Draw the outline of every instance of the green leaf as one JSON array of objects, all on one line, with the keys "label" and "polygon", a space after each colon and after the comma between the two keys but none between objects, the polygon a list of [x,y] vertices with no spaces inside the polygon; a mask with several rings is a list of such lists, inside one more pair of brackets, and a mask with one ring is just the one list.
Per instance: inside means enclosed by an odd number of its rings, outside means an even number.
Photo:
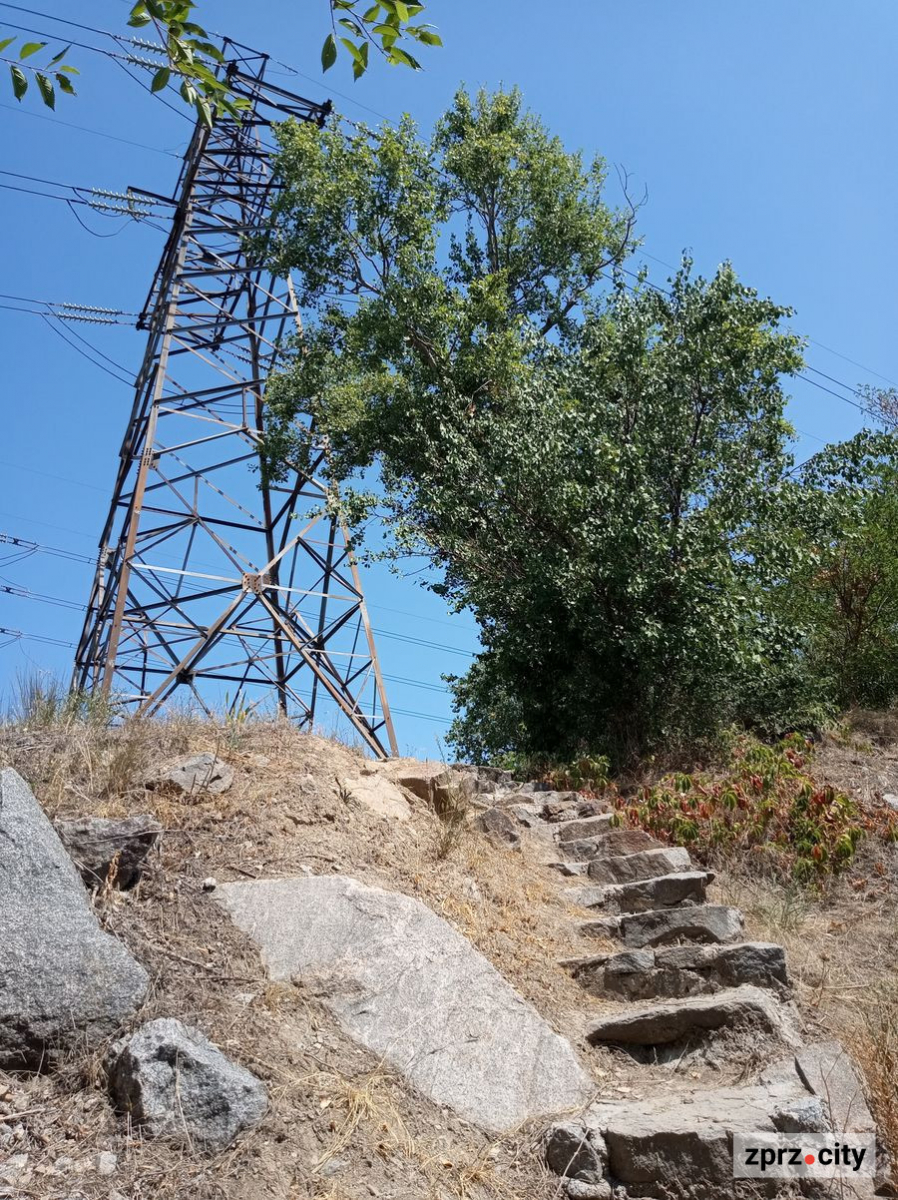
[{"label": "green leaf", "polygon": [[378,19],[380,9],[380,5],[376,3],[363,14],[362,19],[367,25]]},{"label": "green leaf", "polygon": [[155,93],[160,91],[167,87],[171,76],[171,71],[168,67],[163,67],[156,72],[152,81],[151,88],[151,92]]},{"label": "green leaf", "polygon": [[71,45],[68,45],[51,59],[48,65],[51,67],[59,63],[65,56],[71,48]]},{"label": "green leaf", "polygon": [[353,19],[345,18],[340,18],[338,22],[341,26],[359,38],[363,38],[365,35],[363,27],[358,22]]},{"label": "green leaf", "polygon": [[421,70],[420,64],[413,56],[403,49],[394,46],[390,51],[388,56],[388,60],[391,64],[395,65],[399,64],[406,65],[415,70]]},{"label": "green leaf", "polygon": [[4,50],[9,46],[16,40],[15,36],[6,38],[6,39],[0,42],[0,53]]},{"label": "green leaf", "polygon": [[28,82],[26,77],[19,67],[11,64],[10,68],[14,97],[20,101],[27,91],[28,87]]},{"label": "green leaf", "polygon": [[365,63],[360,48],[349,39],[340,37],[340,41],[353,57],[354,61],[364,69]]},{"label": "green leaf", "polygon": [[48,107],[52,110],[55,110],[55,91],[52,83],[48,77],[41,73],[36,73],[36,78],[39,90],[44,103]]},{"label": "green leaf", "polygon": [[402,23],[406,23],[410,20],[409,7],[401,0],[394,0],[394,10],[399,19]]},{"label": "green leaf", "polygon": [[212,127],[213,121],[212,109],[207,99],[202,96],[197,96],[195,102],[195,107],[199,117],[203,124],[210,128]]},{"label": "green leaf", "polygon": [[322,68],[325,72],[332,67],[337,57],[337,51],[336,42],[333,34],[329,34],[325,41],[322,48],[321,57]]},{"label": "green leaf", "polygon": [[75,95],[77,94],[71,80],[65,75],[60,73],[56,73],[55,78],[61,91],[69,95]]},{"label": "green leaf", "polygon": [[415,35],[419,41],[426,45],[435,46],[442,46],[443,44],[439,35],[432,30],[424,27],[413,27],[406,31]]},{"label": "green leaf", "polygon": [[78,75],[80,74],[80,70],[75,67],[67,64],[61,67],[60,70],[69,74]]},{"label": "green leaf", "polygon": [[29,42],[24,44],[19,55],[20,62],[46,47],[47,42]]},{"label": "green leaf", "polygon": [[131,11],[128,24],[131,28],[141,28],[151,23],[151,18],[146,9],[145,5],[142,1],[135,4]]},{"label": "green leaf", "polygon": [[358,58],[353,65],[353,71],[354,79],[359,79],[365,72],[368,66],[368,60],[369,44],[366,40],[362,45],[360,51],[360,61]]}]

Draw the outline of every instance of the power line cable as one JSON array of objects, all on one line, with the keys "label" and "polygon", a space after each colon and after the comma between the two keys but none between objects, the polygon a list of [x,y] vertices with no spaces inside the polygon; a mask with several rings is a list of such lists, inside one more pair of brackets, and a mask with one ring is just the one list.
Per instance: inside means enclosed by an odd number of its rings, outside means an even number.
[{"label": "power line cable", "polygon": [[66,121],[58,117],[53,117],[14,105],[0,102],[0,108],[23,115],[75,130],[108,140],[171,157],[180,162],[183,157],[182,153],[145,144],[75,123]]}]

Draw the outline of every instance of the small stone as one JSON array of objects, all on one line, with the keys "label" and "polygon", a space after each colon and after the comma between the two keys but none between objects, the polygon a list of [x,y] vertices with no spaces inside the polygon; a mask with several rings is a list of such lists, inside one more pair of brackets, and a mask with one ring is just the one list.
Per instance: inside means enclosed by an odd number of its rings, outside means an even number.
[{"label": "small stone", "polygon": [[110,1151],[102,1151],[97,1154],[95,1165],[97,1173],[102,1177],[108,1177],[114,1174],[117,1168],[118,1159],[116,1154]]},{"label": "small stone", "polygon": [[566,1191],[569,1200],[610,1200],[612,1193],[611,1185],[605,1180],[590,1183],[574,1179],[567,1182]]},{"label": "small stone", "polygon": [[186,756],[166,764],[145,781],[148,788],[170,787],[176,791],[187,795],[223,793],[231,787],[234,779],[234,771],[229,765],[215,755],[208,753]]},{"label": "small stone", "polygon": [[204,879],[202,885],[202,890],[207,893],[215,890],[217,886],[217,880],[211,876]]},{"label": "small stone", "polygon": [[230,1144],[239,1132],[260,1122],[267,1108],[267,1094],[264,1085],[247,1070],[231,1061],[201,1033],[173,1019],[157,1019],[141,1027],[135,1034],[114,1044],[107,1066],[113,1100],[150,1136],[180,1136],[220,1149]]},{"label": "small stone", "polygon": [[784,1133],[821,1133],[830,1131],[829,1122],[821,1099],[815,1096],[793,1101],[787,1105],[777,1107],[771,1114],[771,1119],[777,1131]]},{"label": "small stone", "polygon": [[545,1154],[547,1166],[557,1175],[593,1184],[603,1179],[608,1159],[607,1147],[600,1133],[575,1122],[560,1122],[550,1128],[547,1137]]}]

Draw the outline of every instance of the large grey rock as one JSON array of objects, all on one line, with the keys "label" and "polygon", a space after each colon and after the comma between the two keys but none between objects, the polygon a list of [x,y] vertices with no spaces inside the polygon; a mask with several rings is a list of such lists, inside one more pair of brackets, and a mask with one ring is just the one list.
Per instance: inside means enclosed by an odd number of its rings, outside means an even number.
[{"label": "large grey rock", "polygon": [[796,1054],[796,1068],[806,1086],[825,1103],[829,1112],[833,1130],[840,1134],[875,1134],[876,1126],[865,1099],[863,1087],[851,1058],[840,1042],[832,1041],[804,1046]]},{"label": "large grey rock", "polygon": [[607,957],[594,959],[574,969],[574,976],[590,993],[632,1000],[659,998],[676,998],[713,992],[746,984],[784,992],[788,982],[783,948],[775,944],[746,942],[732,945],[687,945],[653,949],[633,949]]},{"label": "large grey rock", "polygon": [[268,1106],[265,1086],[247,1070],[231,1061],[199,1031],[172,1019],[157,1019],[142,1026],[135,1034],[115,1044],[107,1062],[110,1090],[117,1107],[150,1137],[174,1137],[220,1150],[230,1144],[238,1133],[260,1122]]},{"label": "large grey rock", "polygon": [[102,931],[94,915],[78,871],[27,785],[14,770],[0,770],[0,1067],[15,1069],[37,1065],[58,1047],[91,1045],[114,1032],[137,1008],[147,991],[148,975],[118,940]]},{"label": "large grey rock", "polygon": [[733,942],[743,935],[744,920],[739,910],[728,906],[708,905],[653,910],[632,914],[622,914],[619,919],[620,935],[626,946],[635,947],[665,945],[683,941],[720,944]]},{"label": "large grey rock", "polygon": [[587,875],[598,884],[619,884],[636,882],[679,872],[688,872],[692,866],[688,852],[681,847],[669,847],[619,856],[595,858],[590,862]]},{"label": "large grey rock", "polygon": [[715,879],[713,873],[704,871],[688,871],[670,874],[637,882],[606,887],[604,901],[609,910],[622,913],[643,912],[661,908],[668,908],[683,904],[704,904],[707,886]]},{"label": "large grey rock", "polygon": [[750,985],[723,990],[711,995],[703,995],[638,1007],[630,1007],[600,1021],[587,1032],[587,1040],[592,1044],[609,1042],[643,1046],[657,1046],[679,1041],[688,1036],[698,1035],[724,1028],[749,1026],[794,1046],[801,1044],[789,1013],[767,992]]},{"label": "large grey rock", "polygon": [[212,794],[221,794],[230,788],[234,779],[234,770],[226,763],[211,752],[185,756],[165,764],[147,778],[146,783],[149,788],[169,787],[178,792],[193,795],[205,793]]},{"label": "large grey rock", "polygon": [[[772,1114],[810,1098],[793,1069],[792,1076],[768,1085],[757,1084],[702,1090],[666,1089],[636,1100],[600,1102],[590,1106],[581,1117],[551,1129],[547,1138],[547,1148],[554,1145],[555,1129],[562,1129],[561,1146],[588,1145],[600,1139],[608,1153],[607,1173],[625,1186],[628,1195],[676,1200],[733,1200],[732,1139],[734,1135],[776,1130]],[[557,1172],[560,1154],[549,1164]],[[571,1165],[579,1168],[581,1160],[574,1158]]]},{"label": "large grey rock", "polygon": [[338,876],[228,883],[219,887],[214,896],[227,908],[236,924],[259,944],[267,970],[274,980],[299,980],[328,1006],[353,1038],[400,1071],[424,1094],[486,1129],[500,1131],[514,1128],[529,1118],[576,1107],[586,1099],[592,1087],[568,1042],[561,1038],[464,937],[417,900]]},{"label": "large grey rock", "polygon": [[78,869],[85,884],[90,888],[97,888],[106,883],[121,889],[133,888],[141,876],[147,856],[158,840],[162,827],[156,819],[146,813],[122,819],[84,818],[56,821],[55,829],[62,842]]}]

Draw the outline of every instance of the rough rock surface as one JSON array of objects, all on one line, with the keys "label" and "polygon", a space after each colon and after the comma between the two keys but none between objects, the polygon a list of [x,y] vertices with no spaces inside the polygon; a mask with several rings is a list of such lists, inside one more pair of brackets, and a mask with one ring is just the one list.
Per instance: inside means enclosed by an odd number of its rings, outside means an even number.
[{"label": "rough rock surface", "polygon": [[411,814],[411,806],[400,788],[392,781],[372,772],[363,772],[358,775],[339,778],[338,782],[345,795],[378,816],[403,822],[408,821]]},{"label": "rough rock surface", "polygon": [[677,1001],[624,1009],[600,1021],[588,1031],[587,1040],[591,1043],[613,1042],[642,1046],[655,1046],[679,1041],[685,1037],[725,1028],[749,1025],[794,1046],[800,1042],[784,1007],[776,1002],[767,991],[750,986],[723,990],[708,996],[689,997]]},{"label": "rough rock surface", "polygon": [[619,919],[621,938],[626,946],[634,948],[672,944],[681,941],[724,944],[732,942],[743,936],[744,920],[739,910],[728,906],[710,905],[698,906],[694,905],[682,908],[664,909],[622,915]]},{"label": "rough rock surface", "polygon": [[672,907],[686,903],[700,904],[704,903],[707,886],[714,878],[713,873],[704,871],[689,871],[665,875],[639,882],[606,887],[604,901],[609,910],[623,913],[644,912],[655,909]]},{"label": "rough rock surface", "polygon": [[425,802],[436,812],[441,812],[450,806],[457,805],[459,798],[470,798],[476,791],[476,778],[473,774],[450,769],[441,761],[420,761],[412,759],[390,759],[372,764],[370,769],[400,785]]},{"label": "rough rock surface", "polygon": [[610,832],[612,818],[610,814],[600,814],[577,820],[568,821],[559,829],[558,840],[562,843],[591,839]]},{"label": "rough rock surface", "polygon": [[80,876],[52,826],[22,778],[13,769],[0,770],[0,1066],[12,1069],[37,1065],[49,1050],[68,1044],[89,1045],[115,1032],[139,1005],[147,989],[148,975],[119,941],[102,931],[92,912]]},{"label": "rough rock surface", "polygon": [[485,833],[493,844],[510,848],[515,848],[521,845],[521,839],[516,821],[506,812],[499,808],[491,808],[479,814],[475,818],[472,824],[474,829],[480,832]]},{"label": "rough rock surface", "polygon": [[230,1060],[200,1032],[172,1019],[157,1019],[141,1027],[135,1034],[115,1044],[108,1059],[110,1090],[117,1107],[131,1118],[149,1136],[179,1137],[212,1148],[223,1149],[242,1131],[258,1123],[267,1109],[267,1094],[264,1085],[250,1072]]},{"label": "rough rock surface", "polygon": [[772,989],[778,993],[784,991],[788,983],[784,950],[778,944],[745,942],[726,946],[704,945],[687,945],[653,949],[636,949],[593,960],[574,971],[574,976],[591,993],[634,1000],[664,997],[675,998],[712,992],[745,984]]},{"label": "rough rock surface", "polygon": [[665,848],[663,844],[644,831],[624,828],[615,828],[594,838],[595,858],[615,857]]},{"label": "rough rock surface", "polygon": [[669,1090],[633,1101],[601,1102],[590,1106],[580,1119],[553,1126],[547,1138],[547,1154],[558,1160],[573,1143],[598,1141],[607,1149],[609,1174],[622,1182],[631,1196],[686,1200],[732,1200],[733,1190],[731,1141],[733,1134],[775,1130],[772,1113],[811,1098],[793,1069],[792,1076],[774,1083],[693,1091]]},{"label": "rough rock surface", "polygon": [[190,795],[203,793],[214,794],[223,793],[231,787],[234,779],[233,769],[221,759],[209,752],[193,755],[189,755],[165,764],[145,781],[149,788],[170,787],[178,792]]},{"label": "rough rock surface", "polygon": [[796,1056],[797,1070],[805,1085],[823,1101],[829,1112],[832,1129],[838,1133],[875,1134],[876,1126],[865,1099],[863,1089],[850,1056],[838,1040],[801,1047]]},{"label": "rough rock surface", "polygon": [[92,889],[107,883],[121,889],[131,888],[137,883],[143,871],[146,859],[162,831],[161,825],[151,815],[143,814],[122,819],[84,818],[57,821],[55,827],[60,839],[77,867],[85,884]]},{"label": "rough rock surface", "polygon": [[598,884],[621,884],[642,881],[674,873],[690,871],[692,865],[688,852],[680,847],[670,847],[616,856],[595,858],[590,863],[586,874]]},{"label": "rough rock surface", "polygon": [[592,1085],[570,1048],[467,940],[424,905],[411,897],[366,886],[346,877],[328,876],[222,884],[215,894],[239,927],[259,944],[269,974],[276,980],[299,979],[333,1011],[350,1036],[405,1074],[411,1083],[436,1102],[448,1106],[473,1123],[494,1131],[511,1129],[530,1118],[579,1106],[589,1095]]}]

